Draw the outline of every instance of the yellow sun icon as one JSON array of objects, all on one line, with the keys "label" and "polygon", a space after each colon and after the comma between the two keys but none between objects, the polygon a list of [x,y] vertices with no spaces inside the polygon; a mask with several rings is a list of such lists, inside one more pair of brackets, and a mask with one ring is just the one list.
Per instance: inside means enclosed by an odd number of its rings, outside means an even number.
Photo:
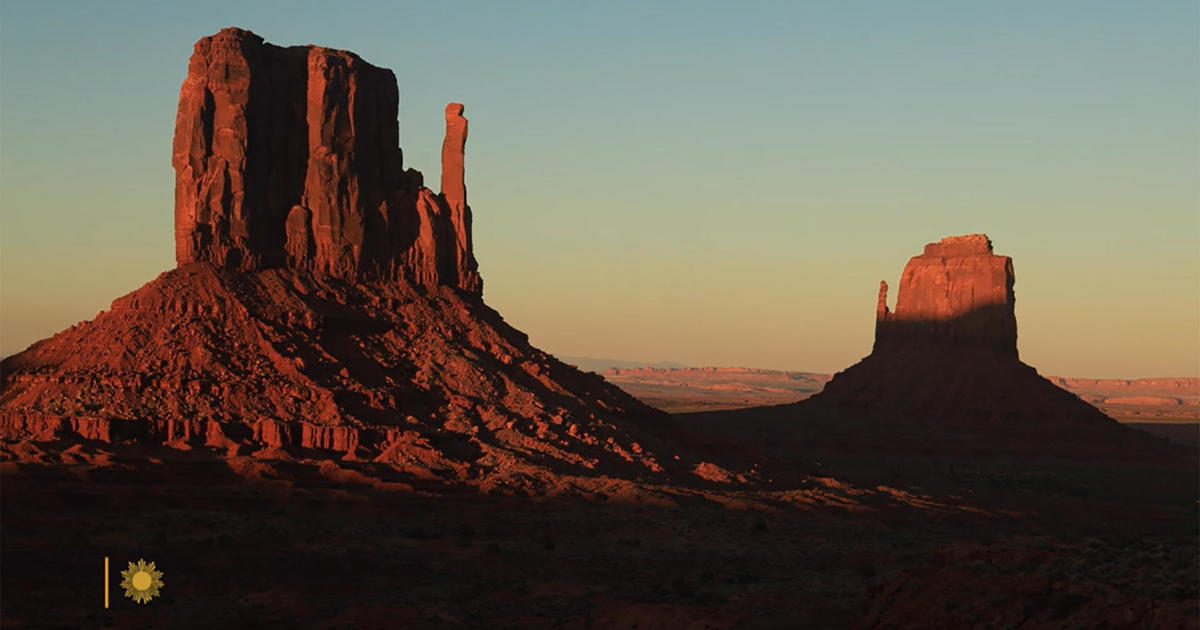
[{"label": "yellow sun icon", "polygon": [[128,569],[121,572],[123,579],[119,586],[124,587],[124,595],[138,603],[145,604],[151,599],[159,595],[159,589],[165,585],[162,580],[163,572],[156,570],[154,561],[147,563],[142,558],[137,563],[129,562]]}]

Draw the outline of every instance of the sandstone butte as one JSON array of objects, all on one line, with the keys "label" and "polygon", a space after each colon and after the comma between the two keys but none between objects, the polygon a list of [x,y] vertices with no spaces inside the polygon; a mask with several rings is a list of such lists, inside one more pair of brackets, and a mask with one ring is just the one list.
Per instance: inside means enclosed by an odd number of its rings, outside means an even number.
[{"label": "sandstone butte", "polygon": [[185,450],[207,447],[232,458],[308,456],[378,462],[417,477],[471,481],[482,486],[545,486],[574,475],[662,476],[681,463],[656,435],[666,417],[592,374],[580,372],[536,348],[482,301],[482,284],[472,250],[471,217],[463,178],[467,124],[461,103],[447,106],[440,194],[426,187],[420,171],[405,168],[397,130],[398,87],[394,74],[349,52],[314,46],[275,47],[249,31],[229,28],[197,41],[180,94],[174,141],[176,267],[113,303],[110,309],[3,361],[0,432],[12,445],[4,456],[36,451],[30,444],[55,439],[166,445]]},{"label": "sandstone butte", "polygon": [[870,356],[834,376],[820,393],[795,405],[811,410],[822,406],[837,408],[845,418],[870,418],[869,430],[883,436],[900,428],[931,449],[941,440],[955,448],[965,446],[964,437],[975,439],[974,448],[1031,453],[1121,449],[1150,443],[1147,435],[1124,427],[1074,395],[1040,376],[1035,369],[1019,361],[1017,346],[1013,263],[1010,257],[996,255],[986,234],[947,237],[925,246],[923,253],[910,259],[902,273],[894,311],[887,304],[888,284],[881,282],[876,311],[875,340]]},{"label": "sandstone butte", "polygon": [[425,187],[420,172],[404,168],[397,127],[398,89],[394,73],[367,63],[353,53],[314,46],[280,48],[247,31],[227,29],[197,42],[180,93],[172,160],[176,175],[175,234],[177,263],[208,262],[229,269],[252,271],[284,267],[352,281],[361,279],[402,280],[425,286],[451,286],[472,294],[481,294],[482,286],[471,246],[471,212],[466,203],[463,166],[467,126],[461,103],[447,105],[441,195]]}]

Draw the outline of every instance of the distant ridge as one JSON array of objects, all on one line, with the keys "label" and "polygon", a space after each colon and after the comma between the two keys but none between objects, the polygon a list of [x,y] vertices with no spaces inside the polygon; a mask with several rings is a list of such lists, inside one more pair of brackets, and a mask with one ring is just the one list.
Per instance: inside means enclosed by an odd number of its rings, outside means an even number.
[{"label": "distant ridge", "polygon": [[559,359],[581,370],[598,373],[614,368],[625,369],[640,368],[645,367],[663,369],[682,369],[692,367],[685,364],[672,361],[660,361],[656,362],[587,357],[577,357],[563,356]]},{"label": "distant ridge", "polygon": [[[832,375],[826,373],[772,370],[742,367],[714,368],[640,368],[611,368],[601,373],[607,380],[647,403],[669,413],[742,408],[793,403],[819,392]],[[1200,377],[1178,377],[1131,379],[1096,379],[1048,376],[1048,380],[1069,391],[1109,416],[1126,423],[1175,423],[1183,425],[1200,422]]]}]

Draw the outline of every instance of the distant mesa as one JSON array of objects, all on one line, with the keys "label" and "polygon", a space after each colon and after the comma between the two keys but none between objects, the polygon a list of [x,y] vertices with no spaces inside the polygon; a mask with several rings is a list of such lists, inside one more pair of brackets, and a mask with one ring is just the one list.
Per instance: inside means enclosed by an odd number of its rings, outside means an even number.
[{"label": "distant mesa", "polygon": [[6,439],[86,441],[213,448],[226,457],[330,457],[378,463],[403,474],[536,491],[571,487],[563,479],[600,475],[652,477],[689,464],[654,436],[667,417],[592,374],[584,373],[537,349],[482,301],[482,284],[475,261],[464,175],[467,124],[462,103],[447,105],[440,194],[425,187],[421,172],[404,167],[397,129],[398,90],[394,74],[346,51],[314,46],[277,47],[246,30],[228,28],[197,41],[179,97],[172,161],[176,173],[175,238],[178,267],[113,302],[111,309],[3,360],[0,399],[0,432]]},{"label": "distant mesa", "polygon": [[672,361],[640,361],[605,358],[562,356],[562,360],[582,370],[599,373],[612,369],[637,368],[645,367],[663,369],[679,369],[689,367],[685,364]]}]

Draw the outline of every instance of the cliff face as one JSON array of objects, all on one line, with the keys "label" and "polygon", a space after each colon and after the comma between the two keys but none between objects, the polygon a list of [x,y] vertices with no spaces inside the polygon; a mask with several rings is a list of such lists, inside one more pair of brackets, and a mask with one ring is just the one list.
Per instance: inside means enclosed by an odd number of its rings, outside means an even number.
[{"label": "cliff face", "polygon": [[247,31],[229,28],[196,43],[180,93],[172,160],[176,173],[176,255],[178,264],[202,261],[241,271],[288,267],[339,278],[401,280],[429,286],[445,285],[478,295],[483,289],[471,249],[470,212],[466,205],[462,166],[467,128],[460,103],[449,106],[443,184],[450,187],[439,197],[424,187],[420,172],[404,170],[397,125],[398,91],[394,73],[365,62],[354,53],[315,46],[280,48]]},{"label": "cliff face", "polygon": [[875,352],[886,352],[926,345],[981,349],[1017,358],[1014,285],[1015,277],[1011,258],[993,254],[991,242],[985,234],[947,237],[925,246],[924,253],[909,260],[902,274],[895,312],[886,308],[887,284],[882,282],[877,310]]}]

